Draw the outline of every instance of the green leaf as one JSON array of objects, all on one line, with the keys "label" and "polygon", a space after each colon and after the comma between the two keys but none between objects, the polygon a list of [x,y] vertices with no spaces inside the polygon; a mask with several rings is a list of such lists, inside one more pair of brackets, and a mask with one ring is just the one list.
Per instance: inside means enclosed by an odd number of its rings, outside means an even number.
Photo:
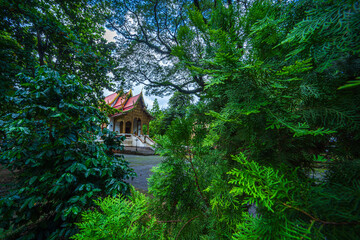
[{"label": "green leaf", "polygon": [[67,173],[65,174],[65,178],[68,183],[72,183],[72,182],[76,181],[76,178],[73,174]]},{"label": "green leaf", "polygon": [[74,203],[78,201],[79,201],[80,197],[81,196],[74,196],[67,201],[70,203]]},{"label": "green leaf", "polygon": [[[354,80],[352,81],[348,81],[347,84],[344,85],[338,88],[338,90],[342,90],[343,89],[355,87],[360,85],[360,80]],[[360,79],[360,77],[357,77],[357,79]]]},{"label": "green leaf", "polygon": [[36,181],[38,177],[36,176],[32,177],[29,181],[29,185],[31,185]]}]

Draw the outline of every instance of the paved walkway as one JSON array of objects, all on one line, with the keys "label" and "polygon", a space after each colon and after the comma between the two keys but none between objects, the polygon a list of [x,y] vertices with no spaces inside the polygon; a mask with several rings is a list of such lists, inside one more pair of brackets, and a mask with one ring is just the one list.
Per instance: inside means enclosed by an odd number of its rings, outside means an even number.
[{"label": "paved walkway", "polygon": [[133,180],[128,180],[129,184],[130,183],[136,188],[142,191],[142,192],[146,192],[148,191],[147,178],[153,173],[149,170],[153,167],[157,165],[161,162],[163,158],[159,156],[155,155],[147,156],[133,155],[129,155],[123,154],[126,160],[130,163],[130,167],[134,169],[137,174],[137,178],[136,176]]},{"label": "paved walkway", "polygon": [[124,154],[130,154],[147,155],[154,155],[154,150],[148,147],[130,147],[128,146],[124,148]]}]

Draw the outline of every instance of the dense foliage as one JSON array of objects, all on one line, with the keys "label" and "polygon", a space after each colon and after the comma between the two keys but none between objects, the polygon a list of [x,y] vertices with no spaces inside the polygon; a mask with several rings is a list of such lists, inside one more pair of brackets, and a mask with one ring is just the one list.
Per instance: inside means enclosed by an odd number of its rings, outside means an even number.
[{"label": "dense foliage", "polygon": [[187,108],[191,105],[193,101],[193,97],[191,95],[183,94],[179,92],[174,92],[168,103],[168,107],[164,109],[160,109],[157,99],[154,100],[153,108],[151,109],[151,113],[154,118],[150,123],[150,137],[156,137],[156,135],[164,135],[171,124],[173,120],[180,118],[185,117],[187,113]]},{"label": "dense foliage", "polygon": [[[123,36],[119,46],[127,63],[139,66],[128,73],[143,76],[142,80],[161,91],[167,86],[184,93],[197,93],[201,100],[187,109],[184,115],[174,117],[167,126],[165,136],[158,137],[159,151],[165,158],[149,181],[154,200],[151,214],[155,214],[165,226],[166,237],[179,239],[357,239],[360,233],[359,185],[360,155],[359,148],[360,90],[359,86],[360,64],[360,18],[358,1],[315,1],[309,0],[289,1],[203,1],[157,1],[141,4],[135,1],[131,4],[119,6],[129,9],[128,21],[134,20],[135,35],[125,31],[128,23],[115,17],[109,23],[115,28],[118,23],[125,23],[119,31]],[[162,56],[173,64],[153,60],[157,56]],[[172,18],[166,18],[178,7]],[[147,78],[151,72],[153,78]]]},{"label": "dense foliage", "polygon": [[96,201],[96,204],[100,209],[93,212],[87,212],[83,214],[83,222],[77,225],[82,231],[71,238],[76,240],[107,239],[121,240],[124,239],[132,240],[143,239],[166,239],[162,234],[162,228],[158,225],[155,217],[148,214],[149,200],[145,195],[133,190],[132,195],[127,199],[120,197],[115,198],[109,197],[101,201]]},{"label": "dense foliage", "polygon": [[198,11],[205,14],[209,13],[212,4],[208,4],[209,1],[189,0],[158,0],[154,1],[132,0],[110,0],[110,7],[112,10],[107,19],[107,27],[115,32],[120,36],[117,40],[117,52],[120,64],[115,73],[130,83],[140,83],[145,85],[147,91],[161,95],[168,94],[174,91],[196,94],[202,92],[204,89],[206,79],[201,75],[191,69],[191,64],[180,61],[186,58],[198,63],[206,53],[202,47],[202,39],[197,38],[197,33],[190,31],[189,24],[192,24],[188,14],[190,9]]},{"label": "dense foliage", "polygon": [[81,212],[94,205],[93,200],[103,196],[122,194],[127,194],[129,190],[128,184],[123,180],[135,175],[123,158],[113,155],[112,150],[120,148],[120,142],[111,135],[105,136],[105,144],[98,143],[96,139],[103,134],[100,128],[100,124],[106,121],[106,117],[97,107],[97,101],[91,88],[83,85],[77,77],[66,75],[60,76],[58,72],[44,68],[38,68],[35,78],[20,74],[21,84],[17,89],[13,97],[9,98],[9,103],[21,107],[18,111],[11,112],[1,117],[0,126],[5,134],[1,147],[2,152],[0,156],[1,164],[15,173],[17,177],[9,194],[1,198],[0,205],[0,227],[8,230],[5,234],[7,239],[50,239],[67,238],[77,231],[73,224]]},{"label": "dense foliage", "polygon": [[151,108],[150,112],[153,117],[152,121],[150,121],[149,126],[149,134],[151,138],[153,138],[158,134],[162,135],[164,134],[166,130],[166,126],[163,124],[165,115],[163,109],[160,109],[159,103],[158,102],[156,98],[154,99],[152,110]]},{"label": "dense foliage", "polygon": [[106,110],[99,103],[103,89],[113,87],[108,74],[115,65],[112,54],[115,44],[106,42],[103,37],[105,32],[104,23],[108,8],[104,1],[20,1],[6,0],[0,2],[1,29],[0,34],[0,111],[1,123],[0,129],[1,167],[11,170],[17,181],[10,184],[13,188],[9,195],[1,196],[0,217],[0,238],[46,239],[50,237],[57,238],[69,236],[76,231],[73,223],[80,212],[94,205],[92,200],[102,196],[128,192],[128,185],[122,181],[133,174],[123,159],[112,156],[112,149],[120,147],[120,141],[107,132],[104,146],[94,142],[96,135],[102,135],[99,126],[108,120],[98,109]]},{"label": "dense foliage", "polygon": [[80,77],[83,83],[91,86],[100,98],[104,88],[111,88],[110,78],[108,74],[115,65],[112,55],[115,43],[107,43],[103,36],[105,31],[104,27],[105,15],[108,9],[104,3],[97,1],[78,0],[74,1],[54,0],[43,1],[37,0],[26,1],[18,0],[1,0],[0,5],[0,97],[0,111],[3,112],[16,106],[6,105],[5,97],[14,93],[14,87],[20,80],[14,76],[21,72],[29,76],[35,77],[36,67],[46,65],[62,74],[74,74]]},{"label": "dense foliage", "polygon": [[[167,109],[160,109],[155,102],[152,113],[157,117],[150,126],[150,134],[157,137],[158,153],[165,158],[149,180],[149,191],[153,198],[148,198],[133,190],[131,198],[118,197],[95,201],[98,208],[92,209],[92,199],[110,194],[126,193],[128,189],[122,178],[132,175],[125,162],[111,155],[111,148],[93,143],[103,117],[90,89],[82,87],[83,83],[93,83],[94,78],[61,76],[50,70],[40,69],[40,74],[14,80],[13,76],[27,68],[5,68],[11,71],[4,100],[7,106],[0,130],[5,133],[4,150],[1,159],[9,166],[19,170],[19,187],[8,200],[2,201],[1,213],[5,218],[2,227],[15,227],[29,223],[27,234],[35,233],[43,227],[42,222],[52,217],[54,225],[46,225],[43,233],[55,236],[69,236],[80,211],[84,211],[76,239],[112,239],[117,238],[142,239],[357,239],[360,234],[360,134],[360,80],[360,6],[358,1],[350,0],[341,1],[319,0],[280,1],[246,0],[242,1],[194,0],[117,1],[107,1],[99,14],[99,24],[106,18],[108,27],[118,33],[117,46],[119,66],[114,72],[115,76],[127,80],[129,84],[143,82],[151,92],[162,95],[175,91]],[[11,18],[3,17],[13,28],[17,16],[23,16],[23,9],[33,9],[37,14],[30,15],[15,29],[25,30],[43,40],[46,28],[36,32],[38,24],[30,16],[52,16],[52,12],[68,14],[67,8],[82,10],[56,1],[54,7],[47,10],[21,5]],[[73,73],[93,73],[95,68],[83,68],[83,62],[74,57],[57,66],[55,57],[53,67],[62,66],[61,73],[75,60]],[[13,49],[20,38],[9,29],[1,33],[3,41]],[[41,62],[42,41],[30,45],[35,53],[30,55]],[[105,140],[105,144],[117,144],[110,134]],[[107,85],[107,80],[103,79],[94,88]],[[93,10],[86,22],[97,18]],[[65,19],[62,26],[74,26]],[[87,194],[104,188],[101,194]],[[13,11],[9,4],[2,11]],[[8,107],[16,104],[26,109]],[[34,6],[44,6],[43,2],[36,2]],[[65,46],[78,47],[67,42]]]}]

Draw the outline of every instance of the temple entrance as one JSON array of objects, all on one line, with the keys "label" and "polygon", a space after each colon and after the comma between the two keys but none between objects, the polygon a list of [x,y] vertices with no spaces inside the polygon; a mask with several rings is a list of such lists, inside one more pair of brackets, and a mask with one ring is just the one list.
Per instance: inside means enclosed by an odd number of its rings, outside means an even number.
[{"label": "temple entrance", "polygon": [[137,125],[137,119],[136,117],[133,121],[133,134],[138,135],[138,133],[137,128],[138,130]]},{"label": "temple entrance", "polygon": [[118,133],[120,133],[121,129],[120,122],[116,122],[115,120],[114,125],[114,131]]},{"label": "temple entrance", "polygon": [[123,121],[121,121],[120,124],[120,133],[124,133],[123,125],[124,125]]},{"label": "temple entrance", "polygon": [[137,124],[137,131],[138,135],[142,135],[141,125],[141,121],[142,120],[138,119]]},{"label": "temple entrance", "polygon": [[129,120],[127,123],[126,121],[125,128],[125,133],[130,133],[131,135],[131,123]]}]

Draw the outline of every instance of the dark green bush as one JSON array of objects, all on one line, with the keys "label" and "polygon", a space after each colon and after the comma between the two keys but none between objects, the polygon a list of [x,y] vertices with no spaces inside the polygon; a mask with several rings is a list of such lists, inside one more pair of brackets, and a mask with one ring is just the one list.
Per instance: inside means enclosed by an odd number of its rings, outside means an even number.
[{"label": "dark green bush", "polygon": [[60,76],[57,72],[44,68],[38,68],[35,78],[19,75],[21,86],[16,86],[17,90],[14,96],[8,99],[9,103],[17,105],[19,110],[1,117],[0,124],[1,131],[5,132],[5,137],[1,145],[1,163],[8,169],[15,172],[18,180],[14,183],[15,189],[0,200],[0,228],[7,229],[7,238],[30,239],[52,239],[67,238],[77,231],[73,222],[77,220],[80,213],[94,206],[93,200],[103,196],[129,193],[129,186],[123,180],[134,175],[133,170],[128,167],[128,163],[121,157],[113,155],[111,149],[119,148],[121,143],[117,140],[109,140],[115,136],[109,135],[104,143],[112,145],[100,144],[97,140],[102,134],[100,125],[107,120],[105,115],[99,109],[98,102],[94,96],[91,88],[83,85],[75,76]]}]

